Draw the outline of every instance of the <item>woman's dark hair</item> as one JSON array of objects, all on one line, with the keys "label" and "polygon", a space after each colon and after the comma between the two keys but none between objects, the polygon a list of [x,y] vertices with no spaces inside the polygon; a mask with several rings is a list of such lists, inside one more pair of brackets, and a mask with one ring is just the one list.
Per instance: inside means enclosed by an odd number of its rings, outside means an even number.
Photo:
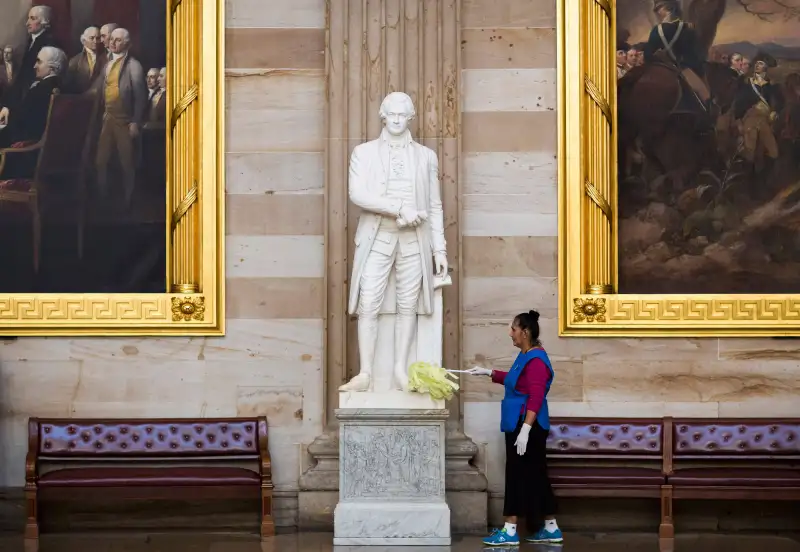
[{"label": "woman's dark hair", "polygon": [[534,310],[531,310],[526,313],[519,313],[514,319],[514,325],[529,333],[532,345],[541,345],[539,338],[540,334],[540,329],[538,321],[540,316],[538,312]]}]

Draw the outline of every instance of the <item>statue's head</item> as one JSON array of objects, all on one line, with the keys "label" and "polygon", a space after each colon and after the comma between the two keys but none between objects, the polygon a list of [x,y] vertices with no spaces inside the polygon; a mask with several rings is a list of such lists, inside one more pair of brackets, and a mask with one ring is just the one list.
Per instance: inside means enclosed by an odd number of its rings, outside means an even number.
[{"label": "statue's head", "polygon": [[379,115],[389,133],[395,136],[403,134],[408,128],[409,123],[416,115],[413,103],[411,99],[407,94],[400,92],[392,92],[385,97],[381,104],[379,111]]}]

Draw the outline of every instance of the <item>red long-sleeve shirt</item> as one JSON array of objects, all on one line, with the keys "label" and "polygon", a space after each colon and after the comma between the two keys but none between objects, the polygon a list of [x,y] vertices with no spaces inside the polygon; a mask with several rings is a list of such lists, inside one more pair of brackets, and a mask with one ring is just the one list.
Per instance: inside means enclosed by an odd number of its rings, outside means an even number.
[{"label": "red long-sleeve shirt", "polygon": [[[526,409],[538,413],[544,399],[546,390],[547,383],[550,378],[550,371],[542,360],[538,358],[533,358],[525,366],[520,375],[515,388],[519,393],[529,395],[526,404]],[[499,384],[503,384],[508,372],[504,371],[492,370],[492,381]]]}]

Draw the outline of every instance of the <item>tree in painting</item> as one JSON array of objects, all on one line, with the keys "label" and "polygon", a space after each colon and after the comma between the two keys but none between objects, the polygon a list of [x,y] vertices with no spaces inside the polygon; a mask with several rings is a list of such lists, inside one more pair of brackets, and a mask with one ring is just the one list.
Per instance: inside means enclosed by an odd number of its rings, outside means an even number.
[{"label": "tree in painting", "polygon": [[166,0],[45,0],[37,2],[4,2],[0,12],[0,46],[4,55],[0,64],[0,254],[4,257],[0,274],[0,293],[31,292],[80,292],[118,293],[165,292],[166,226]]},{"label": "tree in painting", "polygon": [[617,2],[617,43],[620,293],[797,293],[800,289],[800,164],[800,0],[621,0]]}]

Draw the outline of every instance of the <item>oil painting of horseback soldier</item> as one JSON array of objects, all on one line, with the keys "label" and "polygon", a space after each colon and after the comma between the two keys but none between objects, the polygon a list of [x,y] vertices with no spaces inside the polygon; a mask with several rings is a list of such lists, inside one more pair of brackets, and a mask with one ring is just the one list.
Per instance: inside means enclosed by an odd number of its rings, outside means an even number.
[{"label": "oil painting of horseback soldier", "polygon": [[797,293],[800,289],[800,118],[800,0],[618,0],[617,5],[617,85],[620,293]]}]

